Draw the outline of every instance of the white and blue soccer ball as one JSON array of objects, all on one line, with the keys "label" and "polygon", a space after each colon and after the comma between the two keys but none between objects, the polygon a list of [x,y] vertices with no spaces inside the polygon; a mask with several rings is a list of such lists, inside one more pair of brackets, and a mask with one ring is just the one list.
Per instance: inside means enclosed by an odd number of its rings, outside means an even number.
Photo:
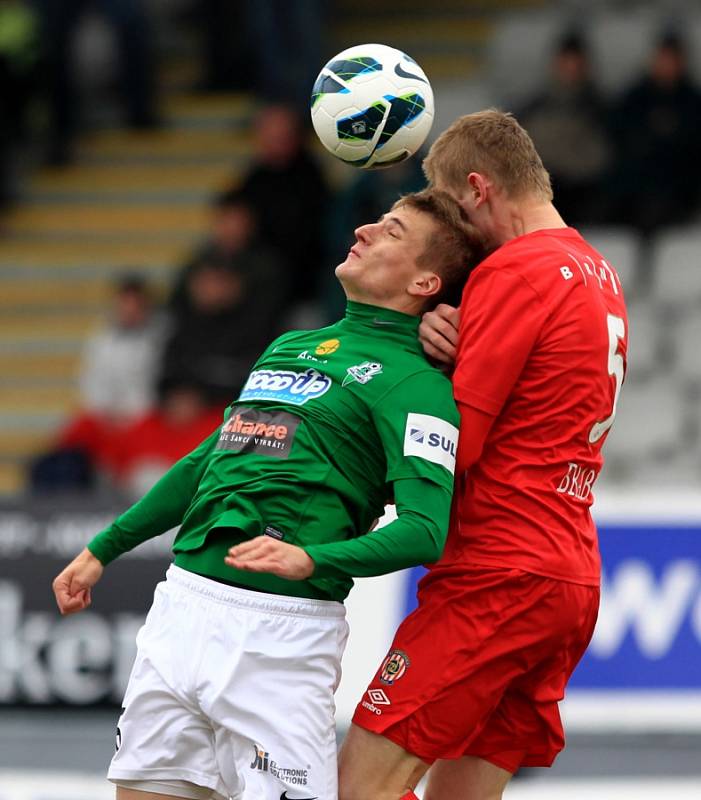
[{"label": "white and blue soccer ball", "polygon": [[418,150],[428,136],[434,117],[434,100],[431,86],[425,74],[416,62],[400,50],[381,44],[355,45],[341,52],[325,65],[314,83],[311,99],[311,117],[314,128],[321,142],[334,156],[351,165],[364,169],[387,167],[405,160]]}]

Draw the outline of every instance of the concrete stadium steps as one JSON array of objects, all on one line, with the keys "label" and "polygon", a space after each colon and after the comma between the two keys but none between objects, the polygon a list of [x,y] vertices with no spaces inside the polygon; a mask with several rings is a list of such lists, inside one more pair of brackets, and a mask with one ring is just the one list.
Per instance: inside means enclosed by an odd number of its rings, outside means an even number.
[{"label": "concrete stadium steps", "polygon": [[199,203],[191,206],[181,207],[164,204],[123,204],[104,206],[62,203],[58,204],[26,205],[6,217],[5,228],[8,235],[39,232],[43,234],[68,235],[79,233],[92,237],[111,234],[117,232],[122,235],[159,233],[174,230],[191,235],[194,239],[205,231],[205,211]]},{"label": "concrete stadium steps", "polygon": [[127,271],[145,272],[157,292],[164,293],[174,274],[205,230],[210,197],[238,176],[251,155],[250,118],[253,108],[251,101],[240,96],[182,94],[165,101],[166,127],[148,134],[107,130],[84,137],[78,144],[76,161],[67,168],[39,170],[27,183],[24,203],[3,217],[0,240],[0,494],[13,494],[25,486],[26,461],[44,450],[68,415],[78,407],[76,382],[81,350],[87,336],[105,321],[114,277]]},{"label": "concrete stadium steps", "polygon": [[115,269],[123,270],[123,266],[136,266],[146,269],[173,269],[183,258],[191,241],[190,236],[183,237],[174,231],[166,238],[151,238],[147,240],[112,235],[97,239],[82,237],[40,237],[40,231],[33,235],[0,239],[0,285],[4,289],[7,277],[19,278],[31,267],[37,276],[41,271],[47,275],[60,272],[61,276],[88,271],[104,275]]},{"label": "concrete stadium steps", "polygon": [[367,19],[342,22],[334,31],[335,50],[339,51],[354,44],[377,41],[399,48],[415,58],[432,82],[448,79],[464,78],[473,74],[480,64],[480,57],[484,42],[491,31],[490,20],[458,17],[441,18],[403,17],[389,15],[376,17],[369,26]]},{"label": "concrete stadium steps", "polygon": [[71,280],[59,279],[55,278],[51,279],[5,283],[0,298],[0,313],[4,316],[11,314],[23,314],[40,309],[56,307],[59,303],[62,307],[89,306],[103,309],[109,298],[110,287],[108,282],[100,279],[88,280]]},{"label": "concrete stadium steps", "polygon": [[341,0],[338,6],[336,23],[332,32],[335,53],[354,44],[379,42],[393,46],[405,51],[419,63],[432,82],[455,81],[475,76],[483,61],[483,56],[494,26],[495,19],[505,12],[541,8],[548,4],[548,0],[434,0],[428,4],[423,0],[391,0],[385,3],[374,0]]},{"label": "concrete stadium steps", "polygon": [[65,382],[73,379],[78,373],[80,360],[78,352],[24,352],[15,350],[14,352],[6,353],[0,351],[0,373],[3,377],[3,384],[26,379],[28,386],[38,375],[47,380],[52,379]]}]

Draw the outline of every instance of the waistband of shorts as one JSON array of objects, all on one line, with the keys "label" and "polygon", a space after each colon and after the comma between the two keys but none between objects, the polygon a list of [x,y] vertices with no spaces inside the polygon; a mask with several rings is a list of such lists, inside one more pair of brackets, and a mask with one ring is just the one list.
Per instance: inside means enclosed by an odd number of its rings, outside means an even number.
[{"label": "waistband of shorts", "polygon": [[301,598],[266,593],[255,590],[247,590],[225,584],[183,569],[171,563],[166,574],[167,582],[204,597],[210,598],[216,601],[230,604],[237,607],[265,612],[303,617],[342,619],[346,616],[345,605],[336,601]]}]

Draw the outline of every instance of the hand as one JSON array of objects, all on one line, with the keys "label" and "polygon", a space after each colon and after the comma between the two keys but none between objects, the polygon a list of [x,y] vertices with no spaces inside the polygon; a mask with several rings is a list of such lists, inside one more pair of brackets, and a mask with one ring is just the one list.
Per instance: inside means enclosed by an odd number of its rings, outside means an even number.
[{"label": "hand", "polygon": [[456,358],[457,352],[459,317],[459,309],[445,304],[439,304],[434,311],[428,312],[423,315],[419,328],[419,339],[427,356],[442,364],[453,366]]},{"label": "hand", "polygon": [[226,564],[241,570],[256,572],[265,572],[291,580],[303,580],[311,576],[314,571],[314,562],[308,554],[300,547],[283,542],[266,535],[262,535],[230,548],[224,560]]},{"label": "hand", "polygon": [[86,548],[54,579],[52,586],[60,612],[64,615],[75,613],[88,607],[91,602],[91,589],[98,581],[102,575],[104,568],[100,561]]}]

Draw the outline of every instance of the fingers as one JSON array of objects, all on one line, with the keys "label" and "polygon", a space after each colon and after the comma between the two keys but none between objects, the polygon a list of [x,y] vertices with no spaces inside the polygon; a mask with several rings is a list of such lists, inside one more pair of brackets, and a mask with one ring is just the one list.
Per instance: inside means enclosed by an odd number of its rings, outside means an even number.
[{"label": "fingers", "polygon": [[226,564],[237,569],[253,572],[264,572],[291,580],[303,580],[312,575],[314,571],[314,562],[302,548],[273,539],[268,536],[260,536],[230,548],[224,560]]},{"label": "fingers", "polygon": [[419,329],[419,337],[426,354],[440,363],[450,364],[454,362],[457,354],[459,315],[459,310],[441,303],[434,311],[424,314]]},{"label": "fingers", "polygon": [[228,554],[225,558],[225,563],[238,569],[243,569],[251,571],[270,571],[270,567],[277,563],[275,555],[277,551],[277,541],[267,536],[261,536],[241,543],[229,549]]},{"label": "fingers", "polygon": [[56,600],[59,610],[62,615],[66,615],[80,611],[88,607],[91,602],[91,593],[89,587],[80,587],[72,586],[69,580],[60,575],[53,583],[53,588]]}]

